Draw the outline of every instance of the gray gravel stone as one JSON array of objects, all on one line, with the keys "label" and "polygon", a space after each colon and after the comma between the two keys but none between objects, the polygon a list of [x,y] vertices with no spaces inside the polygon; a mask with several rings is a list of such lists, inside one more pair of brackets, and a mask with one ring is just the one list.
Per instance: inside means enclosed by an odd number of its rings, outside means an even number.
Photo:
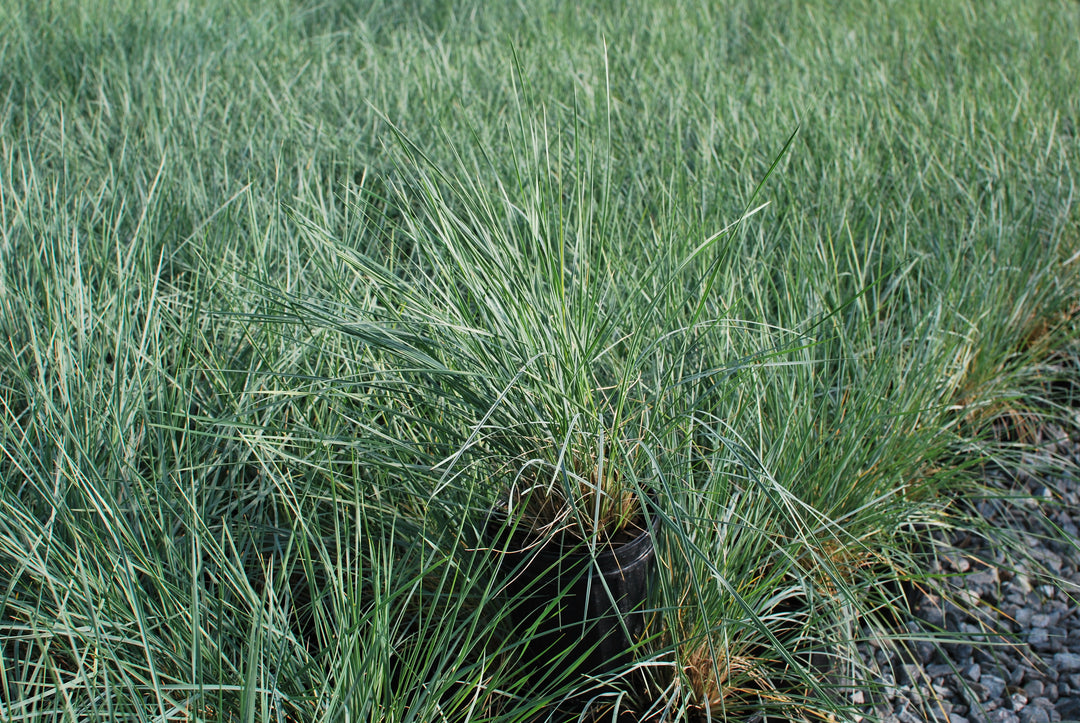
[{"label": "gray gravel stone", "polygon": [[989,699],[989,692],[986,687],[979,683],[969,682],[962,688],[961,693],[963,697],[973,708],[977,708],[980,703],[986,703]]},{"label": "gray gravel stone", "polygon": [[1001,708],[988,712],[985,718],[988,723],[1019,723],[1019,718],[1015,712],[1002,708]]},{"label": "gray gravel stone", "polygon": [[948,664],[931,664],[926,667],[927,676],[931,678],[942,678],[948,675],[952,675],[954,671],[953,666]]},{"label": "gray gravel stone", "polygon": [[1080,721],[1080,698],[1071,697],[1058,699],[1055,710],[1061,717],[1062,721]]},{"label": "gray gravel stone", "polygon": [[917,715],[909,708],[905,708],[896,716],[899,723],[924,723],[921,717]]},{"label": "gray gravel stone", "polygon": [[1027,706],[1019,712],[1018,716],[1020,723],[1050,723],[1050,717],[1048,709],[1034,706]]},{"label": "gray gravel stone", "polygon": [[1006,681],[997,676],[987,674],[980,677],[980,684],[984,686],[987,690],[988,699],[995,700],[1000,699],[1004,693],[1006,688]]},{"label": "gray gravel stone", "polygon": [[1053,657],[1053,664],[1057,669],[1059,673],[1080,671],[1080,654],[1072,653],[1056,653]]}]

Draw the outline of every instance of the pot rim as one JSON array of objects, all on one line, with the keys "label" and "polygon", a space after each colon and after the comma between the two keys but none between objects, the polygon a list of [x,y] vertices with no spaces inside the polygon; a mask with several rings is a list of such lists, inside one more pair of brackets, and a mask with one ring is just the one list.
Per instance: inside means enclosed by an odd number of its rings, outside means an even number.
[{"label": "pot rim", "polygon": [[[490,550],[503,555],[529,555],[543,561],[563,560],[572,563],[579,560],[594,559],[600,567],[628,567],[653,553],[654,547],[653,541],[660,528],[660,515],[654,513],[646,515],[644,504],[632,520],[634,524],[621,528],[620,534],[633,535],[628,538],[613,542],[595,540],[595,544],[563,529],[537,537],[530,535],[531,530],[523,530],[523,526],[509,530],[504,506],[498,505],[489,512],[486,527],[486,534],[491,540]],[[655,504],[656,498],[653,492],[647,496]]]}]

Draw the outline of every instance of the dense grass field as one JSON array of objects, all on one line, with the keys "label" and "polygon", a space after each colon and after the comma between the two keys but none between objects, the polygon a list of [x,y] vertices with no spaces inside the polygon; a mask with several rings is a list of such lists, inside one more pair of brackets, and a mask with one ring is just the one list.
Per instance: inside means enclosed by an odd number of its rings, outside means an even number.
[{"label": "dense grass field", "polygon": [[[972,508],[989,465],[1009,472],[1060,463],[1032,448],[1041,424],[1077,429],[1080,380],[1080,5],[1075,2],[721,2],[529,3],[254,0],[5,0],[0,18],[0,720],[557,721],[553,701],[593,697],[621,720],[744,720],[765,709],[777,720],[851,720],[853,690],[866,690],[856,644],[906,645],[904,590],[933,587],[931,532],[978,527]],[[573,674],[572,660],[527,661],[483,540],[488,513],[532,459],[508,453],[517,437],[529,454],[570,453],[566,468],[587,477],[613,447],[623,475],[654,491],[658,549],[649,626],[631,664],[611,673],[636,681],[630,692]],[[550,685],[534,685],[537,664],[567,673]]]}]

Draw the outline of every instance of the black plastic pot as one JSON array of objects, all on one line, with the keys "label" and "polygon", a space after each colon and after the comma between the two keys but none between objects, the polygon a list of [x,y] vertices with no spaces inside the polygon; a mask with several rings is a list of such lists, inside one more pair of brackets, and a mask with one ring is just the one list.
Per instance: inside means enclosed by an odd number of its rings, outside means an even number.
[{"label": "black plastic pot", "polygon": [[535,667],[531,679],[536,686],[565,676],[569,665],[577,675],[606,673],[631,661],[631,645],[643,635],[647,619],[646,607],[654,565],[654,536],[659,518],[652,517],[652,529],[646,529],[643,516],[625,541],[599,545],[591,552],[587,543],[568,535],[558,535],[540,542],[507,532],[504,522],[497,534],[500,575],[504,577],[505,592],[512,607],[511,618],[519,635],[525,636],[523,663]]}]

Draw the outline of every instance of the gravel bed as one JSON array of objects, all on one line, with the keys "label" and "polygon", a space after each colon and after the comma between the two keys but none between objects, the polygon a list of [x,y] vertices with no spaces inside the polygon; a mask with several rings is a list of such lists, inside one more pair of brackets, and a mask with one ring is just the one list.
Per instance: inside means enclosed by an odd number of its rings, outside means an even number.
[{"label": "gravel bed", "polygon": [[[982,500],[976,511],[1003,534],[1018,536],[1029,559],[1007,561],[1001,545],[990,539],[969,535],[939,541],[939,553],[931,571],[942,575],[949,594],[939,596],[918,592],[909,597],[915,617],[907,623],[913,634],[925,631],[939,640],[918,642],[902,654],[865,644],[860,651],[880,687],[876,692],[855,692],[853,702],[868,716],[889,723],[1048,723],[1080,720],[1080,481],[1075,468],[1053,480],[990,473],[990,482],[1002,490],[1002,499]],[[1040,433],[1048,438],[1044,449],[1080,465],[1080,436],[1049,427]],[[1053,537],[1046,535],[1049,521],[1061,531]]]}]

